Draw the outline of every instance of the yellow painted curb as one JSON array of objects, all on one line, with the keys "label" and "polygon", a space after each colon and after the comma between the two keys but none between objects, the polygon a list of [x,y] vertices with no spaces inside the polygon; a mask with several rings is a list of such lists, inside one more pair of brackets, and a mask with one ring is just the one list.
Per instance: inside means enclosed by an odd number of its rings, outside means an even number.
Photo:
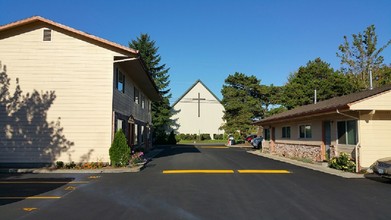
[{"label": "yellow painted curb", "polygon": [[232,170],[165,170],[164,169],[163,174],[197,174],[195,173],[204,174],[231,174],[235,172]]},{"label": "yellow painted curb", "polygon": [[291,173],[290,171],[286,170],[238,170],[238,173],[247,174],[257,174],[255,173],[264,174],[287,174]]}]

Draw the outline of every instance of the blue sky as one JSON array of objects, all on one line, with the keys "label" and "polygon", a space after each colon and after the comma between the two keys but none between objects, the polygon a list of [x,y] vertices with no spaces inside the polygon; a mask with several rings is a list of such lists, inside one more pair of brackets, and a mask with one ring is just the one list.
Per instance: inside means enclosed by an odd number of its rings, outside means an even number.
[{"label": "blue sky", "polygon": [[[343,36],[361,32],[370,25],[375,23],[379,46],[391,38],[391,0],[364,0],[257,0],[163,0],[110,1],[102,0],[66,0],[62,1],[50,0],[0,0],[0,25],[37,15],[126,46],[141,33],[148,33],[158,46],[162,60],[170,69],[172,104],[199,78],[220,98],[222,85],[229,74],[240,72],[260,78],[262,84],[284,85],[288,76],[309,61],[319,57],[336,69],[340,69],[340,60],[335,56],[339,46],[343,41]],[[382,53],[387,64],[391,63],[391,46]]]}]

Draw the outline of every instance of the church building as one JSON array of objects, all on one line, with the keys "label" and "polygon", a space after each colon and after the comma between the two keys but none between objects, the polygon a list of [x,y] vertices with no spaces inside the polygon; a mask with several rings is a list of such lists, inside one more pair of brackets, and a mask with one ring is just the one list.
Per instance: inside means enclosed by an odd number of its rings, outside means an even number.
[{"label": "church building", "polygon": [[224,134],[224,131],[219,128],[224,124],[223,118],[224,112],[224,108],[221,102],[201,80],[197,80],[173,105],[173,110],[177,112],[173,117],[177,125],[176,129],[176,133],[181,134],[209,134],[213,140],[214,134]]}]

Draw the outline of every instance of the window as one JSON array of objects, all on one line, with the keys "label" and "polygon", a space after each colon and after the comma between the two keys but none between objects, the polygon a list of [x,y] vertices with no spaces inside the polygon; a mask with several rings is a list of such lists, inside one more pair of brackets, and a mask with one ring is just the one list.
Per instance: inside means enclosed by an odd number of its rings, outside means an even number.
[{"label": "window", "polygon": [[117,119],[117,129],[116,130],[118,131],[123,128],[123,121],[119,119]]},{"label": "window", "polygon": [[139,91],[135,86],[134,88],[134,102],[137,104],[139,104]]},{"label": "window", "polygon": [[270,129],[264,129],[264,139],[268,141],[270,141]]},{"label": "window", "polygon": [[51,41],[51,30],[49,29],[44,29],[43,32],[43,41]]},{"label": "window", "polygon": [[139,138],[138,133],[139,135],[138,128],[138,124],[134,124],[134,145],[138,145],[138,136]]},{"label": "window", "polygon": [[290,127],[282,127],[282,138],[290,138],[291,137],[290,135],[291,131],[290,133]]},{"label": "window", "polygon": [[337,122],[337,128],[338,140],[338,144],[349,145],[356,145],[357,143],[357,121],[355,120],[349,120],[347,121],[341,121]]},{"label": "window", "polygon": [[312,136],[311,125],[300,125],[299,128],[299,137],[302,138],[311,138]]},{"label": "window", "polygon": [[141,139],[141,143],[144,143],[144,126],[141,126],[141,133],[140,131]]},{"label": "window", "polygon": [[116,88],[123,93],[125,92],[125,76],[117,67],[116,69]]},{"label": "window", "polygon": [[144,95],[141,95],[141,106],[143,110],[145,107],[145,99]]}]

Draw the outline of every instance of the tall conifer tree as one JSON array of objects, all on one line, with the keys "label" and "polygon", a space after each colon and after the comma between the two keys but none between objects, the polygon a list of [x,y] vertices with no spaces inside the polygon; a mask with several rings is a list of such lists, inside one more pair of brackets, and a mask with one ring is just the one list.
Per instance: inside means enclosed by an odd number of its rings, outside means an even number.
[{"label": "tall conifer tree", "polygon": [[169,68],[166,67],[166,64],[160,64],[161,57],[158,53],[159,48],[155,46],[155,41],[151,40],[149,34],[141,34],[136,40],[132,40],[129,44],[129,47],[134,49],[139,50],[141,58],[142,58],[146,66],[147,70],[153,79],[162,97],[162,100],[157,102],[152,102],[152,123],[154,127],[154,134],[158,142],[163,142],[158,138],[166,135],[165,134],[172,123],[171,117],[172,115],[171,107],[169,101],[171,97],[169,86],[169,73],[168,75]]}]

